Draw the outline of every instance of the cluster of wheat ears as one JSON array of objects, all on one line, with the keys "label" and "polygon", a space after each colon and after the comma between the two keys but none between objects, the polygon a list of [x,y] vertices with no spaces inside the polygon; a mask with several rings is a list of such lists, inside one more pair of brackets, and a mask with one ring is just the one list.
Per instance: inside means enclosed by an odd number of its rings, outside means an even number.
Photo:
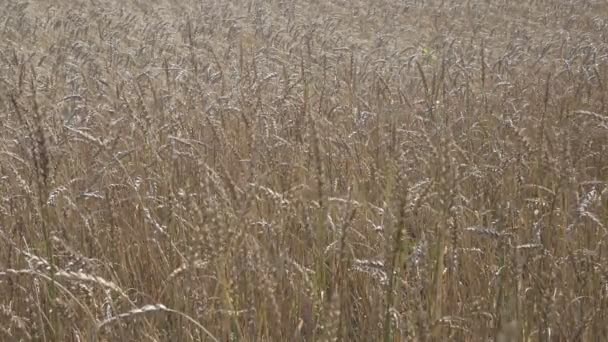
[{"label": "cluster of wheat ears", "polygon": [[604,0],[374,0],[217,0],[151,1],[85,0],[29,1],[5,0],[0,9],[0,341],[599,341],[608,335],[608,3]]}]

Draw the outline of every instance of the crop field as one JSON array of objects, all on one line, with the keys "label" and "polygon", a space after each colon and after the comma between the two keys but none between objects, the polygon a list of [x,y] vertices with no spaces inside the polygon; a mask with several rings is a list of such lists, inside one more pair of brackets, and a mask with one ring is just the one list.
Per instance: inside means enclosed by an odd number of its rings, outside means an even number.
[{"label": "crop field", "polygon": [[0,341],[499,341],[601,341],[608,338],[608,4],[607,0],[182,0],[81,0],[27,1],[3,0],[0,9]]}]

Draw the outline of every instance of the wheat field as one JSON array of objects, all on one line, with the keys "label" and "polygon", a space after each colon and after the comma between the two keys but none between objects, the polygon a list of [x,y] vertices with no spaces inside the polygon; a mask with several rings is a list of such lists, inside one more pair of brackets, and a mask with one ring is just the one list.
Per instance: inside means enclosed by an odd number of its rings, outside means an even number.
[{"label": "wheat field", "polygon": [[83,0],[29,1],[3,0],[0,13],[0,341],[603,341],[608,335],[608,2],[604,0],[372,0],[182,0]]}]

